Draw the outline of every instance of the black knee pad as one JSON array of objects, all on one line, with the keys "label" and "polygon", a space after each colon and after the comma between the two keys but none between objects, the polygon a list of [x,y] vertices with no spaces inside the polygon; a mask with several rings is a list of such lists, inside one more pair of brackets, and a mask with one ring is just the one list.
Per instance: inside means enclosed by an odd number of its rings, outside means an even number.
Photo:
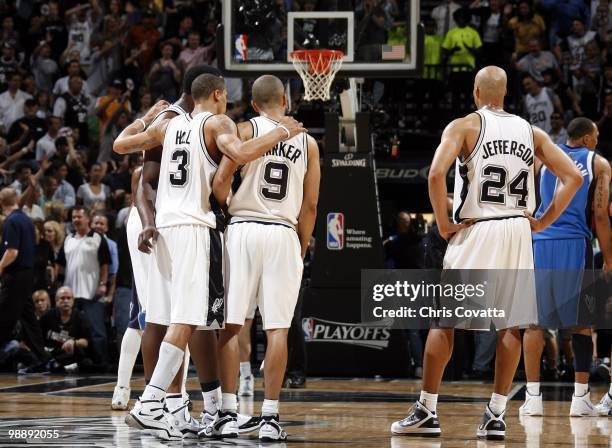
[{"label": "black knee pad", "polygon": [[572,348],[574,355],[574,368],[576,372],[589,372],[591,366],[593,350],[593,345],[591,335],[588,336],[580,334],[572,334],[571,341]]}]

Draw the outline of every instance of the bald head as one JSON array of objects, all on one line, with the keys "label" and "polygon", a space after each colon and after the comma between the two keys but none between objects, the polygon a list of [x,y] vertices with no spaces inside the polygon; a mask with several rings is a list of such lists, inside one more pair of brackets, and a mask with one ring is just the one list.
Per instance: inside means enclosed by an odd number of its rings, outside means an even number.
[{"label": "bald head", "polygon": [[255,80],[252,89],[253,102],[260,108],[273,107],[283,107],[284,87],[280,79],[272,75],[263,75]]},{"label": "bald head", "polygon": [[507,77],[505,71],[499,67],[495,66],[488,66],[481,69],[475,77],[474,90],[475,99],[478,107],[482,107],[488,103],[496,103],[496,105],[503,106],[503,99],[506,95]]}]

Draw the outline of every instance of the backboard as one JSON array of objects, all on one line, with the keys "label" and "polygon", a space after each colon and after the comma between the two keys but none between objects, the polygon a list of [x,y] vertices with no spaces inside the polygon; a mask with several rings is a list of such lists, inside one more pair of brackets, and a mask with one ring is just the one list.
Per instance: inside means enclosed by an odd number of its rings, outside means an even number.
[{"label": "backboard", "polygon": [[[359,0],[355,9],[352,0],[307,0],[302,2],[305,10],[297,11],[278,7],[279,2],[275,0],[223,0],[222,23],[219,27],[217,37],[218,65],[225,75],[237,77],[255,77],[265,74],[274,74],[281,77],[298,77],[288,55],[293,50],[315,48],[341,50],[345,55],[342,67],[337,77],[409,77],[418,75],[422,66],[423,33],[419,23],[419,0],[388,2],[381,0]],[[293,3],[285,1],[285,5]]]}]

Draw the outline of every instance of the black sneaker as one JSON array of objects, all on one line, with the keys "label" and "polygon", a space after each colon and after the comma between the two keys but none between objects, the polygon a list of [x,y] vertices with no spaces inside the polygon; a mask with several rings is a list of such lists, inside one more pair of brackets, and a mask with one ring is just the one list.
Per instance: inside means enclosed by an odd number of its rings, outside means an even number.
[{"label": "black sneaker", "polygon": [[436,437],[440,436],[441,432],[439,421],[436,412],[432,412],[424,406],[421,402],[417,401],[414,406],[410,409],[408,416],[402,420],[395,422],[391,425],[391,433],[398,435],[413,435],[429,437]]},{"label": "black sneaker", "polygon": [[477,429],[477,437],[489,440],[503,440],[505,437],[506,425],[504,420],[505,414],[505,409],[499,416],[495,416],[487,404],[482,422]]}]

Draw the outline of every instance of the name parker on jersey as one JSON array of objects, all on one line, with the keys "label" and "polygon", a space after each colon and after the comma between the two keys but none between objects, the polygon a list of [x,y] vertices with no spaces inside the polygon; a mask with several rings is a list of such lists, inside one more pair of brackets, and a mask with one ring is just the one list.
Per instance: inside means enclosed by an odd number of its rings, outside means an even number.
[{"label": "name parker on jersey", "polygon": [[266,153],[266,155],[277,156],[288,158],[291,162],[296,163],[296,161],[300,159],[302,152],[300,149],[293,146],[285,142],[279,142],[276,146]]},{"label": "name parker on jersey", "polygon": [[490,157],[497,155],[510,155],[515,156],[521,159],[530,167],[533,163],[534,157],[532,149],[524,145],[512,140],[492,140],[482,144],[484,150],[483,159],[487,159]]}]

